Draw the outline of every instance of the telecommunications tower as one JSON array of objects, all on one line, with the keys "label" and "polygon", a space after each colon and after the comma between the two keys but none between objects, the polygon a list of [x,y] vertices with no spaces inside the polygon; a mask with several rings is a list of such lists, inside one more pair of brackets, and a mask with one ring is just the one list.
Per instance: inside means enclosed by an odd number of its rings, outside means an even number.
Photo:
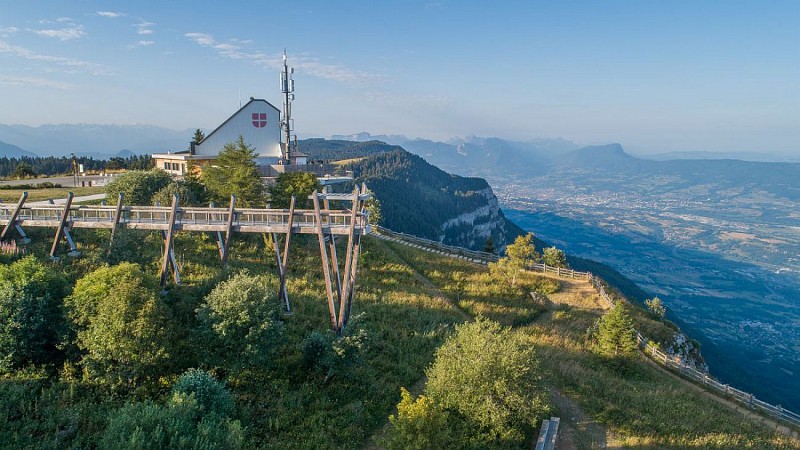
[{"label": "telecommunications tower", "polygon": [[288,68],[286,51],[284,49],[283,58],[283,71],[280,77],[281,91],[284,96],[283,114],[280,125],[285,139],[285,145],[280,163],[288,165],[291,164],[291,158],[297,145],[297,138],[295,134],[293,144],[292,142],[294,127],[293,121],[291,118],[291,101],[294,100],[294,92],[295,88],[293,76],[294,68]]}]

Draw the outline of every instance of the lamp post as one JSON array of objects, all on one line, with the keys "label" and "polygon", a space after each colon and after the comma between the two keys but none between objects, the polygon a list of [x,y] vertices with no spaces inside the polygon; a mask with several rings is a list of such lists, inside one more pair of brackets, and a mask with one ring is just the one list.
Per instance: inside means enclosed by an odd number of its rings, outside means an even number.
[{"label": "lamp post", "polygon": [[71,153],[71,162],[73,178],[73,186],[77,188],[77,162],[74,153]]}]

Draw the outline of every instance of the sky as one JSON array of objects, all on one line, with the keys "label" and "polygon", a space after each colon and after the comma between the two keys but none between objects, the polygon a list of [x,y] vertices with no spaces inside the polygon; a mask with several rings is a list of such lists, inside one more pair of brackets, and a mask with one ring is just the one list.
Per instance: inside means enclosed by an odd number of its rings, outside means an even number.
[{"label": "sky", "polygon": [[284,47],[294,70],[297,90],[292,112],[299,137],[365,132],[444,140],[456,136],[491,136],[509,139],[562,138],[585,144],[621,143],[632,152],[713,151],[800,154],[800,1],[658,1],[654,0],[556,1],[288,1],[38,1],[0,0],[0,123],[31,125],[70,123],[149,124],[174,129],[215,128],[250,97],[263,98],[282,108],[278,81]]}]

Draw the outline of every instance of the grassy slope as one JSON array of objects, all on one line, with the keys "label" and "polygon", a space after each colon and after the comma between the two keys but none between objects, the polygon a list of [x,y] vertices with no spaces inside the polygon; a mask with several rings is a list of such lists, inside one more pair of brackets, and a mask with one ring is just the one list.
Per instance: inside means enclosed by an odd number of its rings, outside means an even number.
[{"label": "grassy slope", "polygon": [[[655,368],[640,356],[623,375],[607,365],[588,348],[585,339],[585,330],[604,312],[599,299],[585,282],[560,280],[560,292],[548,295],[553,304],[547,305],[547,313],[522,326],[541,356],[544,383],[562,392],[574,400],[594,419],[606,425],[612,437],[608,444],[628,448],[658,449],[663,448],[751,448],[756,449],[785,448],[800,449],[800,441],[790,439],[756,424],[712,399],[697,395],[696,390]],[[448,259],[406,248],[402,253],[410,264],[445,290],[455,283],[443,269],[452,264]],[[472,289],[485,289],[475,285]]]},{"label": "grassy slope", "polygon": [[47,200],[50,199],[62,199],[66,198],[69,192],[73,192],[76,197],[81,196],[103,193],[103,187],[91,186],[93,187],[68,187],[40,189],[0,189],[0,199],[6,203],[16,204],[24,191],[28,192],[27,202]]},{"label": "grassy slope", "polygon": [[[556,305],[545,306],[533,301],[525,292],[489,280],[485,268],[365,237],[354,314],[365,314],[358,324],[368,332],[368,345],[360,365],[325,382],[304,372],[300,364],[300,341],[312,330],[326,330],[327,317],[317,243],[312,237],[293,238],[289,289],[295,313],[286,317],[286,344],[274,368],[229,379],[229,385],[237,397],[238,417],[247,428],[250,446],[276,448],[356,448],[382,426],[399,398],[399,387],[418,384],[436,349],[455,324],[479,313],[506,324],[525,328],[542,359],[544,382],[574,398],[590,416],[605,423],[620,443],[638,448],[780,448],[800,448],[798,441],[790,442],[743,419],[719,404],[703,398],[639,360],[630,376],[623,377],[608,369],[584,347],[583,331],[601,312],[591,308],[592,296],[565,281],[555,282],[531,274],[520,282],[549,293]],[[17,380],[0,380],[0,426],[0,443],[17,448],[54,448],[91,447],[104,428],[108,415],[125,401],[87,383],[70,379],[64,370],[61,381],[33,380],[32,374],[20,374]],[[201,297],[224,275],[217,265],[214,241],[207,235],[177,233],[176,250],[187,286],[173,289],[169,297],[176,323],[192,324],[193,312]],[[266,250],[260,236],[236,236],[230,269],[275,273],[274,256]],[[98,264],[107,234],[101,231],[73,230],[84,256],[76,260],[64,258],[59,262],[74,279]],[[136,232],[137,254],[149,272],[157,273],[159,238],[153,233]],[[175,367],[169,368],[163,383],[167,386],[185,367],[192,364],[192,343],[187,334],[177,336]],[[34,230],[31,252],[43,256],[48,250],[49,232]],[[167,392],[166,387],[146,395],[161,399]],[[460,272],[467,281],[459,287],[452,274]],[[556,285],[561,287],[561,293],[551,293]]]}]

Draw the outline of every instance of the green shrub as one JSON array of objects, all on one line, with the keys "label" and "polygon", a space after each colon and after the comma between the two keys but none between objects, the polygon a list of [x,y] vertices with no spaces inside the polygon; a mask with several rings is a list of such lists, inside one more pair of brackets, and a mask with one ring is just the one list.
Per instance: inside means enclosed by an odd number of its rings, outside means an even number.
[{"label": "green shrub", "polygon": [[151,205],[151,200],[155,193],[168,185],[172,180],[171,176],[162,170],[158,169],[152,169],[147,171],[139,171],[141,170],[130,171],[115,177],[105,186],[105,192],[109,198],[115,201],[120,193],[124,194],[124,198],[123,203],[127,205]]},{"label": "green shrub", "polygon": [[344,332],[343,336],[336,336],[332,331],[320,332],[315,330],[304,339],[301,346],[302,362],[304,367],[313,375],[323,375],[326,382],[335,375],[348,372],[353,366],[359,362],[366,345],[367,337],[366,331],[356,325],[359,317],[354,317]]},{"label": "green shrub", "polygon": [[169,327],[168,312],[159,294],[159,287],[156,278],[146,274],[135,264],[123,263],[117,266],[100,268],[79,279],[73,292],[66,300],[70,316],[77,331],[77,346],[85,352],[82,362],[90,377],[110,385],[134,387],[147,380],[158,377],[169,360]]},{"label": "green shrub", "polygon": [[405,388],[401,388],[401,400],[397,407],[397,415],[391,415],[389,419],[391,426],[387,435],[381,444],[388,450],[429,449],[459,449],[464,448],[463,441],[460,434],[453,432],[449,413],[443,409],[430,398],[422,395],[415,399]]},{"label": "green shrub", "polygon": [[476,425],[478,437],[486,446],[499,447],[520,445],[529,431],[548,410],[543,390],[538,384],[538,363],[532,347],[520,333],[480,317],[474,322],[456,326],[456,332],[436,351],[436,360],[426,372],[428,379],[425,392],[445,409],[457,412],[470,422]]},{"label": "green shrub", "polygon": [[163,406],[148,401],[143,403],[132,403],[124,406],[113,413],[101,440],[99,448],[110,449],[139,449],[143,450],[156,449],[216,449],[220,448],[233,449],[243,447],[244,435],[240,422],[213,415],[196,419],[196,408],[186,403],[174,404]]},{"label": "green shrub", "polygon": [[0,265],[0,372],[10,372],[30,364],[40,364],[53,362],[59,337],[59,331],[64,321],[59,305],[66,291],[65,280],[63,276],[39,262],[31,255],[8,265]]},{"label": "green shrub", "polygon": [[173,402],[187,401],[185,400],[192,395],[201,415],[212,413],[222,416],[226,416],[231,414],[234,408],[234,404],[231,395],[225,387],[223,383],[215,379],[212,375],[205,371],[198,369],[190,369],[185,372],[180,377],[173,387]]},{"label": "green shrub", "polygon": [[179,204],[183,206],[207,206],[208,194],[205,186],[195,178],[187,177],[186,179],[178,180],[172,180],[170,183],[159,190],[152,196],[151,201],[154,204],[158,203],[162,206],[171,206],[173,195],[177,194],[179,197]]},{"label": "green shrub", "polygon": [[205,297],[205,303],[197,309],[197,315],[201,328],[201,332],[206,338],[208,346],[208,362],[213,365],[226,367],[235,370],[251,367],[267,368],[271,362],[282,337],[284,326],[278,315],[280,308],[277,299],[277,281],[273,275],[255,276],[244,273],[239,273],[220,283]]}]

